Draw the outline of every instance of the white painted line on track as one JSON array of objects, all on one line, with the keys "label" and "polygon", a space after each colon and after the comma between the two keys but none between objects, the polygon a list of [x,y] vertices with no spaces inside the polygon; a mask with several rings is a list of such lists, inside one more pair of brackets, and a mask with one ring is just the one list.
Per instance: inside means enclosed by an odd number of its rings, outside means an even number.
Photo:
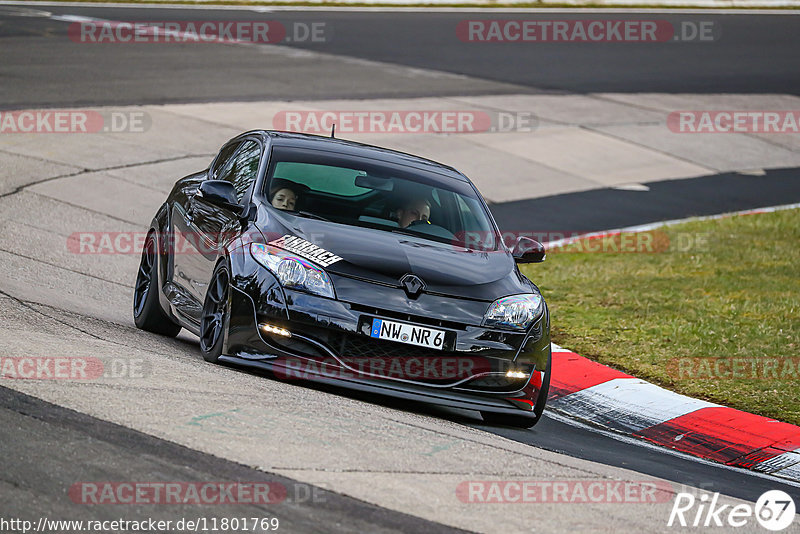
[{"label": "white painted line on track", "polygon": [[[784,453],[757,464],[754,468],[756,470],[768,473],[774,473],[782,470],[791,468],[800,464],[800,452],[794,451]],[[800,471],[798,471],[798,476],[800,476]]]},{"label": "white painted line on track", "polygon": [[[48,11],[44,11],[23,6],[19,7],[12,5],[0,3],[1,10],[0,15],[20,17],[39,18],[47,18],[53,14]],[[7,7],[1,7],[6,5]]]},{"label": "white painted line on track", "polygon": [[781,469],[770,474],[770,475],[775,477],[779,477],[786,480],[800,480],[800,464],[794,464],[794,465]]},{"label": "white painted line on track", "polygon": [[[253,47],[261,52],[271,54],[279,54],[286,57],[316,59],[328,59],[348,64],[383,70],[395,74],[399,74],[412,78],[446,79],[459,81],[470,80],[470,76],[442,71],[383,62],[348,56],[337,55],[319,51],[297,48],[279,43],[264,43],[230,39],[226,39],[222,41],[210,43],[220,45]],[[58,15],[50,14],[51,20],[73,23],[116,24],[131,24],[131,22],[106,19],[81,15],[65,14]],[[197,40],[197,34],[186,31],[168,29],[154,25],[143,27],[147,34],[172,38],[177,40],[184,39]],[[142,24],[148,23],[144,20]]]},{"label": "white painted line on track", "polygon": [[671,8],[656,7],[650,8],[635,8],[613,7],[606,8],[586,7],[519,8],[511,7],[463,7],[421,6],[417,7],[403,6],[392,7],[380,6],[336,6],[238,5],[227,5],[148,3],[70,2],[35,1],[25,2],[9,0],[0,0],[0,5],[62,7],[90,7],[113,8],[150,9],[221,10],[267,12],[307,12],[312,11],[327,12],[435,12],[450,13],[531,13],[535,14],[576,13],[598,14],[607,13],[644,14],[676,14],[755,15],[800,15],[800,11],[780,9],[760,8],[747,9]]}]

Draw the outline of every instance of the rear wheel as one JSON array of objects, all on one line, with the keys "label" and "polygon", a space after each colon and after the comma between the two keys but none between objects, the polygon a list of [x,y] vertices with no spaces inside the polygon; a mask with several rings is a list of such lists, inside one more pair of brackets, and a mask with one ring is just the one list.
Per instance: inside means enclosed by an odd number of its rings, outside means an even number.
[{"label": "rear wheel", "polygon": [[521,415],[489,412],[480,412],[484,421],[492,425],[507,426],[521,428],[531,428],[539,422],[544,411],[549,392],[550,378],[552,371],[552,356],[548,360],[548,366],[546,374],[533,411],[533,417]]},{"label": "rear wheel", "polygon": [[224,331],[228,310],[228,303],[230,279],[229,271],[226,262],[222,261],[217,265],[212,276],[206,295],[201,319],[200,332],[200,346],[202,354],[205,360],[213,363],[217,362],[219,357],[222,353],[222,349],[224,338]]},{"label": "rear wheel", "polygon": [[133,308],[134,321],[136,326],[141,329],[174,338],[180,331],[181,327],[173,322],[162,310],[159,302],[158,289],[158,255],[155,237],[151,234],[147,239],[143,248],[134,291]]}]

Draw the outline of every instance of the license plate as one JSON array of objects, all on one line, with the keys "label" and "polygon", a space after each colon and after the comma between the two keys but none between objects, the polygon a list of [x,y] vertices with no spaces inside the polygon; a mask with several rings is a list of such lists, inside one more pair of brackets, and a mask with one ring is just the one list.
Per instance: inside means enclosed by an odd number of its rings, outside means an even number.
[{"label": "license plate", "polygon": [[372,321],[372,327],[370,331],[370,337],[380,339],[390,340],[439,350],[443,350],[445,338],[445,331],[426,327],[374,318]]}]

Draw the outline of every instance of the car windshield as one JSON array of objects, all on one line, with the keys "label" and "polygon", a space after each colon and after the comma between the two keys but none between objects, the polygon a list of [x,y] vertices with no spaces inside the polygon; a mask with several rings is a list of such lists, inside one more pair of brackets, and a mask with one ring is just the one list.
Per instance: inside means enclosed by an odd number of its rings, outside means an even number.
[{"label": "car windshield", "polygon": [[274,207],[301,216],[378,230],[405,234],[475,250],[488,251],[497,250],[498,236],[484,205],[470,184],[438,174],[408,166],[371,159],[340,155],[329,152],[283,147],[273,147],[263,193]]}]

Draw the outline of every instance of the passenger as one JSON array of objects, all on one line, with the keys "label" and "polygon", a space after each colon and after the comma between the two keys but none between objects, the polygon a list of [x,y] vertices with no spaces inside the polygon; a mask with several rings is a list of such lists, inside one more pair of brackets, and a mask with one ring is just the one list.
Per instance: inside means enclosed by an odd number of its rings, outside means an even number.
[{"label": "passenger", "polygon": [[294,211],[297,199],[297,194],[290,188],[279,185],[270,191],[270,201],[272,206],[278,209],[283,210]]}]

